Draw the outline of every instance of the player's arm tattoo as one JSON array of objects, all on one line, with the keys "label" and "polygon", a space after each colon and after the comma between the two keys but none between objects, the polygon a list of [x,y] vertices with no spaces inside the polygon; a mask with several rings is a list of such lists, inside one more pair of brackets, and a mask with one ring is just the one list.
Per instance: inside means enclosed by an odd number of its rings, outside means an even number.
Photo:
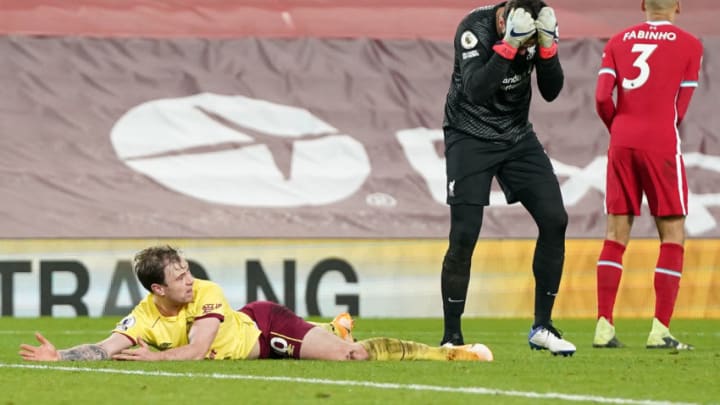
[{"label": "player's arm tattoo", "polygon": [[71,348],[58,351],[61,360],[72,361],[101,360],[109,359],[110,357],[107,351],[99,345],[95,344],[85,344],[77,346]]}]

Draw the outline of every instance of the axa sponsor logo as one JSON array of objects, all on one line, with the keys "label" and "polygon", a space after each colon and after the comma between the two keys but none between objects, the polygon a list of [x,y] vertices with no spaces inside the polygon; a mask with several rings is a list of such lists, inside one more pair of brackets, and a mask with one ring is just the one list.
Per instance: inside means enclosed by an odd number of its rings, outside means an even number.
[{"label": "axa sponsor logo", "polygon": [[[226,96],[204,93],[190,97],[149,101],[130,110],[116,123],[111,132],[111,140],[119,158],[131,168],[180,193],[211,202],[242,206],[275,207],[323,206],[348,198],[358,192],[372,172],[365,146],[352,136],[341,132],[304,109],[240,96]],[[443,130],[418,127],[399,130],[394,134],[410,166],[423,180],[432,199],[439,204],[445,204],[447,194],[457,192],[445,177],[445,159],[435,146],[443,142]],[[604,194],[606,156],[598,156],[585,167],[572,166],[550,157],[556,174],[560,179],[564,202],[567,207],[576,206],[589,193]],[[714,228],[719,224],[709,208],[720,206],[720,193],[696,194],[691,191],[689,195],[689,213],[685,226],[690,235],[699,235]],[[684,155],[686,166],[720,173],[720,157],[693,153]],[[394,189],[377,190],[365,198],[366,205],[393,209],[398,205]],[[490,206],[507,207],[502,191],[491,191]],[[520,75],[506,79],[507,83],[517,82]],[[598,198],[598,208],[603,206]]]},{"label": "axa sponsor logo", "polygon": [[351,136],[342,133],[306,110],[241,96],[228,96],[204,93],[182,98],[153,100],[134,107],[118,120],[111,131],[111,141],[118,157],[134,170],[177,192],[210,202],[242,206],[287,207],[330,204],[356,193],[370,174],[370,164],[364,146]]}]

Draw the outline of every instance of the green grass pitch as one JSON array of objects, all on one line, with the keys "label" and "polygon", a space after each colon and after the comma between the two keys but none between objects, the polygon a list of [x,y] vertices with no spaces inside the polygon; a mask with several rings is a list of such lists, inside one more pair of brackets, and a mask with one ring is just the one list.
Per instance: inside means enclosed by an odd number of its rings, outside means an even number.
[{"label": "green grass pitch", "polygon": [[[259,404],[330,403],[335,404],[447,404],[460,403],[515,404],[602,403],[655,405],[681,403],[720,404],[720,320],[674,320],[671,329],[678,339],[696,345],[696,351],[675,353],[664,350],[647,350],[644,346],[651,321],[622,319],[616,321],[618,336],[628,347],[621,349],[592,349],[591,342],[594,325],[593,320],[561,320],[556,323],[579,348],[575,356],[565,358],[530,350],[526,341],[530,320],[512,319],[464,319],[465,341],[486,343],[493,351],[496,359],[493,363],[441,362],[354,362],[282,361],[204,361],[145,363],[117,362],[25,363],[17,354],[19,343],[35,343],[33,332],[40,331],[60,348],[102,340],[119,320],[114,318],[45,318],[29,319],[0,317],[0,405],[100,403],[104,404],[151,403],[186,404],[219,404],[236,403]],[[415,340],[433,345],[438,344],[442,324],[440,319],[369,319],[357,318],[355,338],[386,336]]]}]

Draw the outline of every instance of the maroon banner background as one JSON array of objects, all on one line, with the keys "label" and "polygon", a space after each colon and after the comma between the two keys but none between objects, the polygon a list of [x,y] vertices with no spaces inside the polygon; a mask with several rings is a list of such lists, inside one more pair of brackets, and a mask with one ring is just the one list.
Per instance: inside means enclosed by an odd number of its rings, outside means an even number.
[{"label": "maroon banner background", "polygon": [[[444,177],[440,127],[452,60],[449,40],[405,39],[399,32],[367,38],[303,37],[303,30],[287,34],[232,38],[199,30],[182,31],[169,16],[165,36],[121,23],[128,13],[147,13],[141,2],[127,2],[122,8],[103,1],[86,1],[62,8],[35,1],[3,1],[2,31],[20,33],[0,37],[0,238],[249,237],[300,237],[445,238],[448,230],[448,211],[437,185]],[[594,85],[604,41],[595,37],[563,40],[559,51],[566,74],[566,85],[558,101],[548,104],[535,97],[531,119],[560,177],[570,218],[569,237],[602,237],[604,227],[602,182],[607,135],[594,110]],[[699,87],[682,130],[691,194],[688,234],[697,237],[719,237],[720,202],[719,121],[715,106],[720,43],[711,25],[701,25],[706,50]],[[521,206],[506,206],[496,198],[486,214],[482,237],[533,237],[536,228]],[[84,35],[73,35],[62,22],[93,20],[115,21],[111,31],[95,30],[102,24],[73,26]],[[654,224],[645,216],[637,222],[633,236],[655,236]],[[324,2],[289,2],[294,10],[321,9]],[[43,12],[50,17],[44,36],[36,23]],[[219,12],[233,2],[209,2],[203,6]],[[447,2],[458,11],[466,2]],[[426,10],[430,3],[415,2],[416,8]],[[556,2],[571,11],[573,2]],[[633,17],[638,22],[643,14],[633,9]],[[204,38],[176,38],[184,33]],[[132,37],[132,33],[148,34],[146,38]],[[282,13],[282,7],[267,12]]]},{"label": "maroon banner background", "polygon": [[[450,42],[458,23],[466,13],[474,8],[501,1],[438,0],[206,0],[198,1],[176,0],[78,0],[68,1],[38,0],[1,0],[0,5],[0,33],[31,35],[74,35],[108,37],[181,37],[234,38],[246,36],[261,37],[310,37],[400,39],[428,39]],[[563,38],[607,38],[620,29],[635,24],[643,18],[639,0],[551,0],[546,2],[556,10]],[[681,2],[681,15],[676,23],[701,37],[720,35],[720,26],[717,22],[720,4],[717,0],[694,0]]]}]

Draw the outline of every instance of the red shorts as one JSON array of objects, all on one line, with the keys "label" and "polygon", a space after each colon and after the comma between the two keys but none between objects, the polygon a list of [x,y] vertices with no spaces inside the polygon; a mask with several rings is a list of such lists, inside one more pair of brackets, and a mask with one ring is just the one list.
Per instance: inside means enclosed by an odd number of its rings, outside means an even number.
[{"label": "red shorts", "polygon": [[681,154],[664,154],[652,153],[641,150],[619,147],[610,147],[608,153],[607,175],[606,182],[606,210],[608,214],[640,216],[643,191],[646,197],[651,214],[656,217],[673,216],[687,216],[688,191],[684,163]]},{"label": "red shorts", "polygon": [[260,346],[260,358],[300,358],[300,353],[304,336],[315,326],[302,319],[285,306],[269,301],[255,301],[244,306],[240,310],[254,320],[261,332],[259,340]]}]

